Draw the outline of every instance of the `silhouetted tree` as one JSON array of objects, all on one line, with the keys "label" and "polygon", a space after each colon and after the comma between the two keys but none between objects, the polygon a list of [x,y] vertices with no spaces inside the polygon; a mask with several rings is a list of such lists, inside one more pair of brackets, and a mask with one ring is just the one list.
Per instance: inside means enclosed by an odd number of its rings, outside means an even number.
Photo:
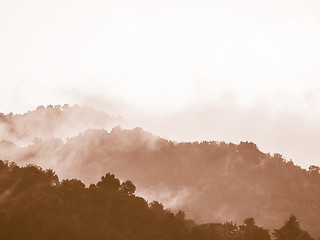
[{"label": "silhouetted tree", "polygon": [[123,182],[120,187],[120,191],[127,194],[129,196],[130,196],[134,195],[136,188],[134,184],[130,181],[129,180],[124,182]]},{"label": "silhouetted tree", "polygon": [[164,208],[160,202],[152,202],[149,207],[146,201],[142,198],[134,196],[135,186],[131,181],[120,182],[113,174],[108,173],[96,184],[91,184],[88,189],[81,181],[75,179],[59,181],[53,170],[42,170],[39,166],[31,165],[21,168],[11,163],[0,161],[0,239],[9,240],[41,240],[72,239],[87,240],[114,239],[147,240],[151,239],[174,240],[188,240],[188,223],[184,218],[180,217],[181,213],[176,216]]},{"label": "silhouetted tree", "polygon": [[276,240],[312,240],[311,236],[306,232],[301,230],[300,227],[300,225],[297,219],[294,215],[292,215],[288,218],[290,219],[285,220],[284,225],[284,226],[279,229],[275,229],[274,236]]},{"label": "silhouetted tree", "polygon": [[162,204],[157,201],[154,201],[149,204],[149,208],[154,211],[162,211],[164,208],[163,204]]},{"label": "silhouetted tree", "polygon": [[119,180],[115,178],[114,174],[107,173],[106,175],[101,177],[101,182],[100,180],[97,184],[97,188],[98,187],[102,189],[106,189],[114,191],[118,191],[120,187],[120,182]]},{"label": "silhouetted tree", "polygon": [[320,167],[313,165],[309,166],[309,170],[308,168],[309,173],[314,173],[319,174],[320,172]]},{"label": "silhouetted tree", "polygon": [[268,230],[266,230],[260,227],[256,226],[255,222],[253,218],[248,218],[244,220],[244,225],[241,225],[239,229],[243,231],[242,234],[241,238],[244,240],[270,240],[270,236],[268,232]]},{"label": "silhouetted tree", "polygon": [[185,219],[185,212],[180,210],[175,214],[177,215],[175,215],[178,220],[184,221]]}]

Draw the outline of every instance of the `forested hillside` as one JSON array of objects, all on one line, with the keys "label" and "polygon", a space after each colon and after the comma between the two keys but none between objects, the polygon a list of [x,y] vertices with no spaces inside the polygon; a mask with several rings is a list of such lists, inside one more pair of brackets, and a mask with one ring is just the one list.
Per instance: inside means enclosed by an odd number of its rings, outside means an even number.
[{"label": "forested hillside", "polygon": [[[267,230],[256,225],[253,218],[247,218],[242,225],[237,225],[231,222],[222,223],[214,223],[198,225],[190,220],[186,220],[184,212],[180,211],[173,213],[165,209],[161,203],[154,201],[149,203],[141,197],[135,196],[135,185],[129,180],[121,182],[112,174],[108,173],[103,176],[100,181],[87,187],[79,180],[73,179],[60,181],[55,173],[51,170],[42,170],[39,166],[29,165],[25,167],[19,167],[12,163],[0,161],[0,239],[13,240],[23,239],[28,240],[54,240],[58,239],[97,240],[101,239],[136,240],[223,240],[270,240],[270,235]],[[295,216],[291,216],[284,224],[285,225],[274,232],[275,239],[280,240],[288,239],[293,240],[313,240],[308,233],[302,230]]]},{"label": "forested hillside", "polygon": [[278,228],[289,215],[294,214],[300,221],[301,227],[309,232],[312,236],[320,237],[320,213],[320,176],[318,167],[313,166],[307,171],[283,159],[280,154],[273,155],[262,153],[254,143],[243,142],[238,145],[222,142],[195,142],[175,143],[155,136],[138,128],[131,130],[123,130],[118,127],[109,132],[105,130],[89,130],[64,142],[58,139],[52,139],[36,142],[24,148],[19,147],[9,142],[3,141],[0,145],[0,159],[14,161],[20,164],[27,164],[32,163],[47,168],[55,169],[62,178],[77,178],[84,182],[88,185],[98,181],[100,176],[108,172],[114,173],[122,180],[130,179],[134,182],[138,189],[137,193],[150,200],[159,200],[166,206],[174,210],[183,209],[188,217],[194,219],[198,222],[223,222],[232,220],[240,224],[246,217],[253,217],[257,223],[268,229]]},{"label": "forested hillside", "polygon": [[78,135],[81,132],[86,130],[91,127],[94,128],[109,128],[121,123],[121,119],[103,112],[95,110],[90,107],[81,107],[76,105],[72,106],[65,104],[64,106],[58,105],[49,105],[46,107],[42,106],[38,106],[36,110],[21,114],[12,114],[14,113],[6,114],[0,113],[0,141],[5,140],[24,145],[40,139],[46,139],[54,137],[61,138],[65,138]]}]

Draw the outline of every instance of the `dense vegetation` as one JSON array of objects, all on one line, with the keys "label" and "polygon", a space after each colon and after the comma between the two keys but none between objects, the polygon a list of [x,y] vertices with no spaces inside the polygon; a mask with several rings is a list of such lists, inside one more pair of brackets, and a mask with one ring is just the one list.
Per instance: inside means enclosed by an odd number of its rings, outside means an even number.
[{"label": "dense vegetation", "polygon": [[[131,179],[137,187],[139,195],[144,197],[150,201],[157,200],[173,210],[183,209],[187,217],[195,220],[200,223],[213,222],[225,222],[231,219],[239,223],[249,216],[253,217],[257,223],[268,229],[276,229],[282,224],[282,220],[293,214],[300,220],[301,227],[316,237],[320,237],[320,175],[318,166],[310,166],[309,170],[302,169],[284,158],[279,154],[262,153],[254,143],[244,142],[237,144],[211,141],[197,142],[182,142],[178,143],[157,137],[139,128],[128,130],[123,130],[117,126],[111,131],[92,129],[83,132],[76,136],[79,130],[84,130],[91,126],[98,127],[110,122],[110,116],[86,108],[76,107],[71,107],[67,106],[49,106],[45,108],[41,106],[36,110],[22,115],[0,115],[0,138],[7,141],[0,141],[0,159],[14,161],[18,164],[34,164],[57,171],[61,178],[79,179],[87,185],[99,181],[99,177],[108,172],[115,173],[120,180]],[[23,147],[19,144],[19,140],[28,140],[30,144]],[[74,136],[64,141],[63,136]]]},{"label": "dense vegetation", "polygon": [[[130,181],[121,182],[112,174],[108,173],[96,184],[91,184],[88,188],[80,181],[75,179],[59,181],[57,175],[51,170],[44,170],[34,165],[29,165],[25,167],[19,167],[13,163],[0,161],[0,239],[12,240],[17,239],[31,240],[64,239],[68,240],[73,239],[81,240],[100,239],[125,239],[138,240],[149,239],[196,240],[230,240],[270,240],[268,231],[256,225],[253,218],[246,219],[243,225],[238,226],[230,222],[223,224],[207,224],[197,225],[190,220],[186,220],[183,212],[179,210],[176,214],[164,209],[162,204],[156,201],[149,203],[141,197],[135,196],[135,185]],[[308,234],[300,229],[297,221],[293,215],[280,230],[276,230],[277,240],[288,239],[283,237],[290,236],[292,230],[299,238],[288,238],[292,240],[313,240]],[[294,223],[291,227],[292,218]]]},{"label": "dense vegetation", "polygon": [[121,179],[131,179],[136,185],[140,194],[148,199],[161,201],[167,207],[175,209],[184,209],[187,216],[199,222],[223,222],[232,219],[238,223],[248,216],[254,217],[258,223],[269,229],[274,229],[290,214],[296,215],[301,222],[301,226],[314,236],[320,236],[320,204],[320,175],[318,166],[311,166],[309,171],[305,170],[282,158],[280,154],[273,155],[262,153],[254,143],[243,142],[238,145],[221,142],[174,143],[145,132],[140,129],[126,130],[116,128],[109,132],[102,130],[89,130],[79,136],[68,139],[65,143],[58,139],[40,141],[23,148],[3,141],[0,145],[0,158],[23,164],[33,163],[46,168],[55,169],[62,178],[76,178],[88,184],[98,181],[98,176],[102,176],[107,172],[113,172]]}]

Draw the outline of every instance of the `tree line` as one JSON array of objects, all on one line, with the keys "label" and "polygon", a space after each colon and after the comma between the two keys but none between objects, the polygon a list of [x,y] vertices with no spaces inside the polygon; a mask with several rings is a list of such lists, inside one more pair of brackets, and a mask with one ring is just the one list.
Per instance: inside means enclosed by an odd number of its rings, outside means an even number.
[{"label": "tree line", "polygon": [[[54,240],[59,239],[64,240],[94,240],[111,239],[120,240],[124,239],[139,240],[171,240],[270,240],[271,238],[268,230],[256,225],[254,218],[246,218],[242,224],[238,225],[232,222],[220,223],[197,224],[193,221],[186,219],[183,210],[173,213],[157,201],[149,202],[135,194],[136,186],[130,181],[121,182],[112,174],[108,173],[101,177],[100,181],[87,187],[78,179],[67,179],[60,181],[58,177],[53,170],[45,170],[35,165],[28,165],[22,168],[12,162],[0,161],[0,239],[11,240],[15,239],[34,240]],[[300,228],[298,220],[295,216],[290,216],[281,228],[275,230],[273,235],[276,240],[313,240],[311,236]]]}]

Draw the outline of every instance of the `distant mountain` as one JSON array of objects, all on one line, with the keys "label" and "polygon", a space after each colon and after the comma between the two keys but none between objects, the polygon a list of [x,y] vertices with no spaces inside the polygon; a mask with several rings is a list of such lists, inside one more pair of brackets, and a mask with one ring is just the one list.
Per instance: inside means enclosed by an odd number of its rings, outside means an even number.
[{"label": "distant mountain", "polygon": [[0,113],[0,141],[5,140],[24,145],[40,139],[45,140],[53,137],[65,139],[65,138],[78,135],[81,132],[90,128],[103,128],[108,129],[120,124],[122,120],[119,118],[94,109],[90,107],[81,107],[76,105],[72,106],[65,104],[64,106],[58,105],[54,106],[50,105],[46,107],[40,105],[35,111],[30,111],[24,114],[6,114]]},{"label": "distant mountain", "polygon": [[131,130],[123,130],[119,126],[110,132],[92,129],[67,140],[65,143],[59,139],[40,140],[26,147],[19,147],[6,141],[0,142],[0,159],[14,161],[20,164],[32,163],[47,168],[55,169],[62,178],[79,178],[87,184],[95,182],[106,172],[113,172],[122,180],[131,179],[137,187],[138,193],[150,200],[155,199],[174,209],[182,209],[186,212],[187,216],[195,219],[199,222],[222,222],[233,220],[239,223],[249,216],[255,218],[257,223],[269,229],[273,229],[279,227],[284,219],[291,214],[296,215],[300,221],[302,228],[308,231],[312,236],[320,237],[320,179],[319,168],[315,166],[310,167],[309,171],[302,169],[291,162],[285,161],[280,154],[273,155],[262,153],[254,143],[242,142],[238,145],[224,142],[188,142],[176,143],[155,136],[138,128]]}]

